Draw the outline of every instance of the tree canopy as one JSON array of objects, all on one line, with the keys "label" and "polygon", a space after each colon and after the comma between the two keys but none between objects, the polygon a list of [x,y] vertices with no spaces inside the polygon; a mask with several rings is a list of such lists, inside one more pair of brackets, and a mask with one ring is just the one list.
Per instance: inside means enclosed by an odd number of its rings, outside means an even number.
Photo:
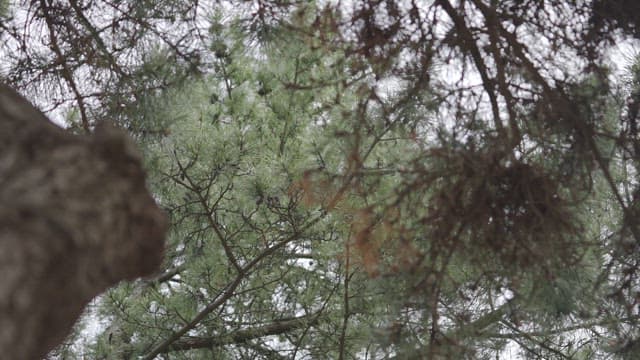
[{"label": "tree canopy", "polygon": [[[52,358],[141,359],[391,359],[509,358],[554,359],[635,358],[639,357],[640,235],[637,218],[640,207],[638,112],[640,108],[640,61],[631,56],[625,69],[618,70],[607,54],[617,43],[638,38],[640,15],[635,1],[488,0],[230,1],[40,1],[11,3],[0,25],[3,48],[2,79],[21,88],[46,110],[66,121],[70,131],[91,132],[95,125],[110,120],[129,131],[142,149],[153,194],[172,219],[163,273],[109,290]],[[85,328],[94,327],[98,333],[87,337]]]}]

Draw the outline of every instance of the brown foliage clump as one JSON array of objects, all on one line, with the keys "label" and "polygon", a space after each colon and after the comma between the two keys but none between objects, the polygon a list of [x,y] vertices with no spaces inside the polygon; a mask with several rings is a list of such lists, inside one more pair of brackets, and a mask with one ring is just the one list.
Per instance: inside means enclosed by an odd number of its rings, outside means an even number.
[{"label": "brown foliage clump", "polygon": [[427,215],[421,220],[427,228],[428,236],[433,248],[462,252],[466,257],[486,265],[491,265],[487,258],[495,259],[500,266],[506,268],[547,268],[554,261],[573,263],[578,259],[577,238],[581,230],[568,201],[563,198],[563,190],[558,181],[551,176],[540,166],[514,158],[506,161],[490,152],[439,149],[432,151],[436,165],[430,169],[428,187],[433,194],[429,196]]},{"label": "brown foliage clump", "polygon": [[299,184],[307,205],[318,204],[330,212],[339,211],[351,225],[353,244],[365,271],[374,277],[388,271],[415,271],[419,268],[433,268],[435,259],[457,258],[471,262],[487,271],[510,269],[530,271],[546,274],[559,265],[574,265],[582,256],[580,237],[583,230],[571,200],[575,195],[563,185],[562,179],[552,176],[550,171],[535,162],[504,155],[500,150],[455,149],[440,147],[427,150],[421,162],[416,162],[406,174],[413,173],[413,181],[404,184],[404,189],[393,202],[385,206],[371,205],[363,208],[342,203],[348,190],[322,177],[313,177],[310,171]]}]

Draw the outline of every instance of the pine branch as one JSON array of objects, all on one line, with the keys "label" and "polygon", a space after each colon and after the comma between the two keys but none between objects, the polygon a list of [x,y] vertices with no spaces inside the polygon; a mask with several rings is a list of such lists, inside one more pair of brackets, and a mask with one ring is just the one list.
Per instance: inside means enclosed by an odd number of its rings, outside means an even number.
[{"label": "pine branch", "polygon": [[56,62],[62,66],[62,76],[74,94],[80,112],[82,127],[87,134],[90,133],[90,126],[85,103],[82,95],[79,90],[72,71],[69,65],[67,57],[63,52],[59,45],[57,34],[54,23],[53,15],[50,14],[50,8],[45,0],[41,0],[40,5],[42,9],[43,16],[49,32],[50,47],[56,55]]},{"label": "pine branch", "polygon": [[164,353],[177,341],[190,330],[194,328],[212,312],[218,308],[235,295],[235,291],[250,271],[265,259],[294,240],[300,237],[302,233],[309,229],[320,221],[325,215],[320,215],[309,222],[293,234],[274,245],[264,250],[251,261],[242,268],[242,269],[232,281],[228,283],[224,290],[217,297],[195,316],[192,320],[166,339],[157,345],[147,354],[140,359],[142,360],[153,360],[159,353]]},{"label": "pine branch", "polygon": [[242,344],[254,339],[261,338],[266,336],[277,335],[290,332],[308,326],[312,326],[317,324],[319,320],[318,314],[309,314],[304,316],[283,320],[275,320],[270,324],[236,331],[229,334],[225,334],[209,337],[193,337],[185,338],[175,342],[161,353],[167,353],[173,351],[181,351],[197,349],[210,348],[233,344]]}]

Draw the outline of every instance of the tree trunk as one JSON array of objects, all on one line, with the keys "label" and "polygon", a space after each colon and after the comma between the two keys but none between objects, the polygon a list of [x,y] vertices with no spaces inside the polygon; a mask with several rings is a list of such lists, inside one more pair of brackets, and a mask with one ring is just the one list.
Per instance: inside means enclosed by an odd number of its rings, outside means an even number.
[{"label": "tree trunk", "polygon": [[92,136],[74,136],[57,127],[16,92],[0,84],[0,277],[0,357],[4,359],[39,359],[63,340],[87,303],[95,296],[120,281],[152,274],[161,263],[165,233],[167,226],[165,215],[157,206],[146,188],[140,157],[125,133],[111,126],[100,126]]}]

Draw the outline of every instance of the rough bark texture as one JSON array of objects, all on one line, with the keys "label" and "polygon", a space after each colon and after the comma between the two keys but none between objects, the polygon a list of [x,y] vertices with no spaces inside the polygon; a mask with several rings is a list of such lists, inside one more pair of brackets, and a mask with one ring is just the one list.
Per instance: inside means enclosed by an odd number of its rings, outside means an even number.
[{"label": "rough bark texture", "polygon": [[55,126],[40,112],[11,89],[0,84],[0,357],[4,359],[39,359],[63,340],[87,303],[96,295],[120,281],[147,275],[155,271],[161,261],[167,223],[164,214],[157,206],[146,188],[140,157],[125,133],[109,126],[99,127],[92,136],[74,136]]}]

